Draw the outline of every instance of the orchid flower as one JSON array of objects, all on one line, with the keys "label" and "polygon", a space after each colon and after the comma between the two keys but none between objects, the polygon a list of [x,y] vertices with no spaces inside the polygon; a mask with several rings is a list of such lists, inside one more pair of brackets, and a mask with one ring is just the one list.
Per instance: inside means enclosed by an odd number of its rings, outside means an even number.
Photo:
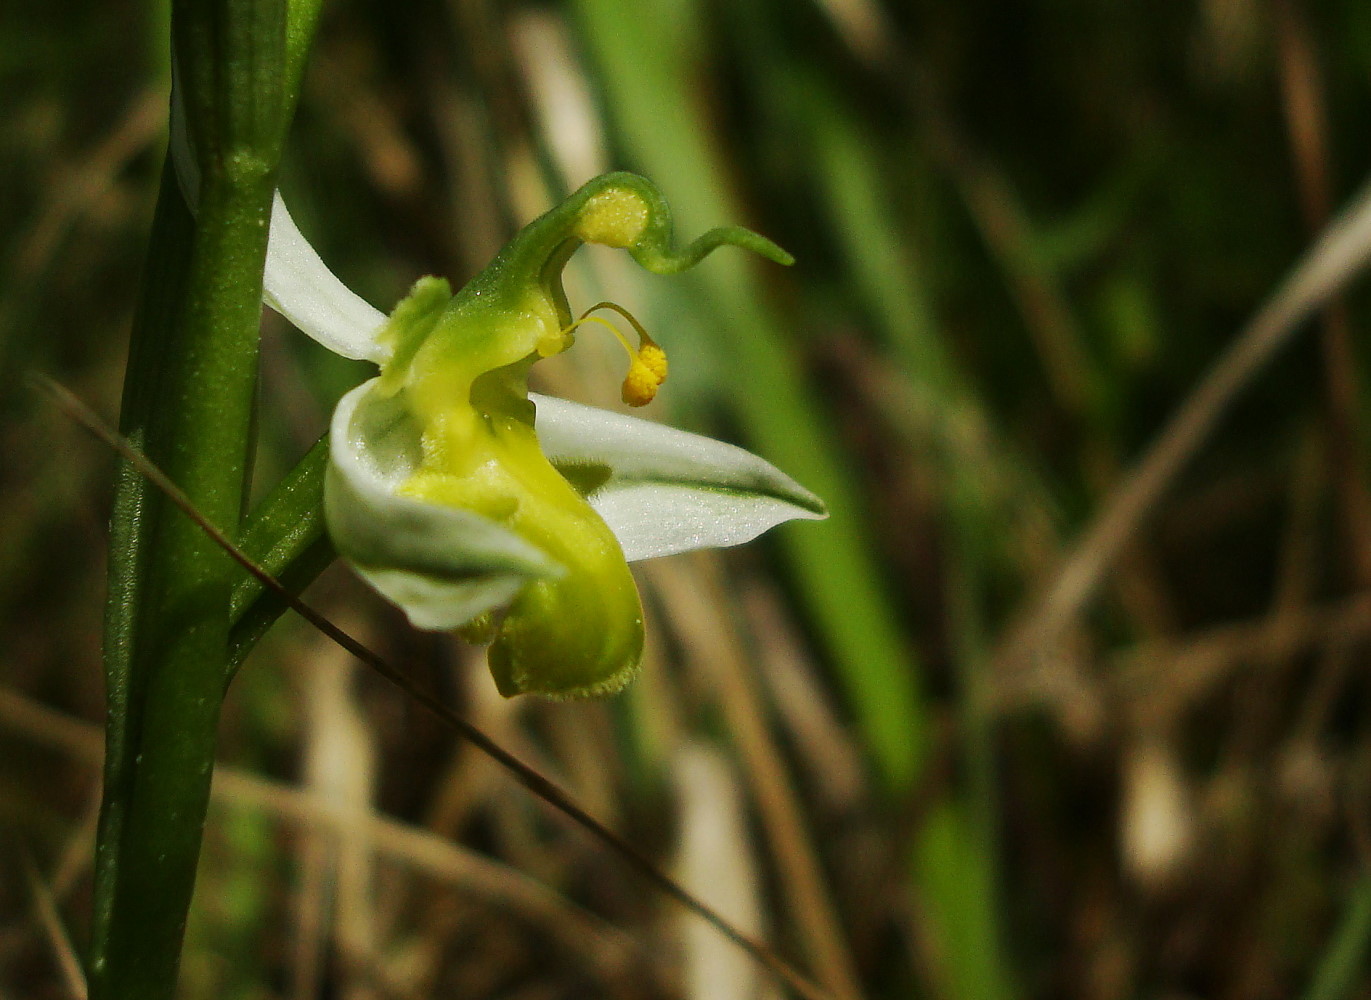
[{"label": "orchid flower", "polygon": [[365,580],[423,629],[452,630],[472,641],[489,644],[489,666],[500,691],[576,698],[614,692],[629,681],[638,667],[644,640],[641,602],[627,562],[702,548],[739,544],[788,519],[825,517],[823,502],[769,463],[737,447],[620,414],[529,393],[526,376],[535,362],[571,347],[577,328],[611,324],[592,312],[609,308],[630,322],[640,341],[636,349],[617,331],[631,361],[623,392],[626,403],[645,404],[666,374],[666,355],[633,318],[613,303],[601,303],[574,321],[560,278],[573,251],[586,242],[625,249],[645,269],[661,275],[686,270],[720,245],[733,244],[785,264],[791,258],[773,243],[739,226],[711,230],[680,252],[672,251],[670,211],[654,185],[630,173],[601,175],[521,231],[484,271],[454,295],[443,279],[421,278],[387,318],[341,284],[300,234],[278,194],[274,203],[263,299],[301,330],[337,354],[378,363],[381,373],[343,396],[332,418],[324,513],[335,548]]}]

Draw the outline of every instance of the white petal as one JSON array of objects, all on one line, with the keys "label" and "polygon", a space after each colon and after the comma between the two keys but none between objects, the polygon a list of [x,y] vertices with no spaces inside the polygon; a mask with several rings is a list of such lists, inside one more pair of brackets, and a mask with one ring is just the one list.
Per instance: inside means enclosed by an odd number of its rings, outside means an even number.
[{"label": "white petal", "polygon": [[819,519],[827,515],[821,500],[766,461],[735,446],[632,417],[535,394],[539,440],[547,457],[560,468],[607,469],[608,477],[587,499],[615,534],[630,562],[701,548],[728,546],[747,542],[780,523],[796,518]]},{"label": "white petal", "polygon": [[350,290],[330,271],[296,226],[278,191],[273,202],[270,235],[264,277],[264,301],[303,332],[333,352],[352,359],[382,362],[390,353],[375,341],[387,317]]},{"label": "white petal", "polygon": [[496,523],[471,512],[434,505],[395,495],[395,490],[413,473],[419,458],[418,433],[403,406],[372,392],[379,380],[373,379],[345,395],[335,411],[330,438],[331,456],[325,492],[325,512],[333,544],[370,584],[403,609],[416,627],[435,630],[458,628],[482,613],[507,604],[529,579],[560,576],[564,569],[536,547]]}]

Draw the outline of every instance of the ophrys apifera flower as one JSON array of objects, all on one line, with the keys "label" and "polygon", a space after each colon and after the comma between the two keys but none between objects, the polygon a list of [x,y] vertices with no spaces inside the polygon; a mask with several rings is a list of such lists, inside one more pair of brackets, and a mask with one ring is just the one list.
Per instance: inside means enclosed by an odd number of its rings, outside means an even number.
[{"label": "ophrys apifera flower", "polygon": [[386,319],[337,281],[297,230],[279,197],[274,208],[264,299],[304,331],[335,352],[379,363],[380,374],[343,397],[332,419],[325,507],[330,534],[339,553],[419,628],[451,631],[489,646],[489,664],[500,692],[575,697],[616,691],[634,675],[643,649],[643,609],[627,562],[698,548],[742,543],[784,520],[825,516],[821,501],[774,467],[742,449],[633,418],[528,393],[527,378],[534,363],[567,349],[585,325],[627,321],[638,343],[621,336],[630,358],[623,391],[626,403],[646,403],[667,373],[666,355],[633,318],[604,302],[576,318],[560,282],[570,255],[585,242],[624,249],[645,269],[661,275],[686,270],[720,245],[733,244],[786,264],[790,257],[763,237],[737,227],[713,229],[680,251],[672,251],[670,212],[656,188],[643,178],[618,172],[594,179],[556,208],[525,227],[485,270],[454,294],[445,280],[424,277]]}]

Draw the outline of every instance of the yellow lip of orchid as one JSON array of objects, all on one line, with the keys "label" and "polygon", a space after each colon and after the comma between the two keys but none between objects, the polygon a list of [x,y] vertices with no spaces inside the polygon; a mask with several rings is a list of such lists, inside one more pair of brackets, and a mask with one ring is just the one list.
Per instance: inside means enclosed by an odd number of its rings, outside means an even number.
[{"label": "yellow lip of orchid", "polygon": [[264,299],[308,334],[339,353],[378,362],[381,375],[347,393],[334,414],[324,508],[334,545],[359,573],[422,628],[451,630],[490,645],[489,664],[500,691],[578,698],[615,691],[632,677],[642,652],[643,614],[627,561],[707,546],[738,544],[787,519],[824,517],[823,503],[776,468],[741,449],[637,419],[530,394],[525,381],[533,363],[570,347],[578,326],[611,323],[595,313],[610,308],[639,334],[636,349],[615,330],[630,358],[623,399],[634,406],[649,402],[666,375],[666,355],[633,317],[613,303],[598,303],[573,320],[559,276],[574,249],[588,241],[624,249],[648,271],[666,275],[689,268],[720,245],[733,244],[786,264],[791,258],[769,241],[737,226],[711,230],[679,252],[671,249],[671,216],[658,190],[642,177],[621,173],[597,177],[557,208],[526,226],[482,273],[454,295],[441,279],[423,278],[386,319],[340,284],[299,233],[279,197],[274,208]]}]

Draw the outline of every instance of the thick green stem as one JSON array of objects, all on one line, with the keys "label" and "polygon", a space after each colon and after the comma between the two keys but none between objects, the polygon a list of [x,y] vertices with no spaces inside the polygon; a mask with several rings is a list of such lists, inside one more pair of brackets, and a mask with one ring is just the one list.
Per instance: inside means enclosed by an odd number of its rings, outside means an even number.
[{"label": "thick green stem", "polygon": [[[103,799],[97,840],[88,977],[92,997],[114,996],[106,987],[121,851],[134,781],[141,700],[133,697],[134,658],[140,606],[148,573],[150,533],[146,529],[154,496],[151,487],[131,465],[122,462],[118,472],[111,524],[109,587],[105,628],[105,663],[107,690],[107,717]],[[161,193],[153,225],[142,299],[134,327],[121,415],[121,430],[135,446],[147,451],[153,405],[164,381],[164,372],[154,359],[175,329],[175,306],[183,297],[194,226],[168,163],[164,169]]]},{"label": "thick green stem", "polygon": [[[165,168],[125,387],[122,431],[173,479],[211,522],[238,525],[245,489],[255,388],[262,277],[275,177],[285,130],[319,5],[311,0],[287,11],[286,0],[180,0],[173,10],[175,46],[198,204],[192,213],[170,164]],[[106,628],[109,709],[104,799],[98,836],[89,978],[92,998],[172,998],[208,799],[218,718],[229,661],[230,595],[240,572],[199,529],[127,467],[120,469],[111,534],[111,583]]]},{"label": "thick green stem", "polygon": [[[110,893],[91,979],[96,997],[171,997],[199,851],[227,653],[229,593],[238,570],[196,526],[159,497],[143,496],[133,530],[145,550],[127,665],[119,774],[107,802],[119,804],[117,850],[100,858],[117,869],[101,883]],[[144,448],[214,522],[235,524],[240,510],[255,380],[261,271],[273,185],[271,176],[259,170],[256,176],[205,179],[185,276],[185,296],[176,327],[139,330],[139,337],[160,341],[163,349],[151,357],[161,371],[156,413],[148,414]]]}]

